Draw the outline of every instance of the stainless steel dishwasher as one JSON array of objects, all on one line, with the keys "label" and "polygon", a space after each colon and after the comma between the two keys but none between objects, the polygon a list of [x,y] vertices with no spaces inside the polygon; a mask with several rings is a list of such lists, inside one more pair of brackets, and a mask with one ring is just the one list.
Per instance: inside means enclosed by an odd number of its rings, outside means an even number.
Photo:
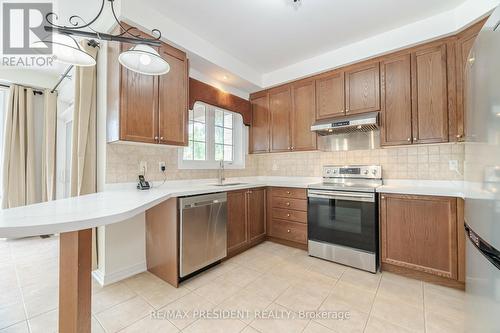
[{"label": "stainless steel dishwasher", "polygon": [[180,277],[182,278],[224,258],[227,254],[227,235],[226,231],[227,225],[227,197],[226,193],[216,193],[210,194],[179,198],[180,220]]}]

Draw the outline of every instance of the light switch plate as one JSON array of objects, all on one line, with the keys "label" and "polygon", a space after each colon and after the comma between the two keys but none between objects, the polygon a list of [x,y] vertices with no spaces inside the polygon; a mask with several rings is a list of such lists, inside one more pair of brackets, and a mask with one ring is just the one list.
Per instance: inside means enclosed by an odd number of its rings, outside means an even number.
[{"label": "light switch plate", "polygon": [[166,163],[164,161],[160,161],[159,164],[159,172],[163,172],[162,168],[164,168],[166,172]]}]

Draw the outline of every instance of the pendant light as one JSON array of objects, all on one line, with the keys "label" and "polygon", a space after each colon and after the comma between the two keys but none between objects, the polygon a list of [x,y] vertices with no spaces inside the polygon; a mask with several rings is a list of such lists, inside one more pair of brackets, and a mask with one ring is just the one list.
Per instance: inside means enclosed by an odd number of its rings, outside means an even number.
[{"label": "pendant light", "polygon": [[54,61],[61,63],[85,67],[89,66],[93,66],[96,64],[96,60],[88,53],[84,51],[76,40],[71,36],[64,34],[52,34],[52,38],[48,40],[41,41],[31,44],[36,48],[40,43],[40,46],[49,44],[52,46],[52,52],[54,56]]},{"label": "pendant light", "polygon": [[170,69],[169,65],[158,53],[155,49],[150,46],[143,44],[138,44],[126,51],[121,53],[118,60],[123,66],[132,71],[147,75],[160,75],[168,73]]},{"label": "pendant light", "polygon": [[[87,20],[78,15],[71,15],[68,20],[68,24],[62,25],[55,23],[54,20],[58,20],[58,15],[53,12],[46,14],[45,19],[47,23],[44,27],[45,32],[51,33],[53,39],[48,41],[38,42],[52,45],[56,61],[73,65],[82,66],[92,66],[96,64],[96,60],[89,54],[82,49],[73,36],[77,36],[89,39],[125,43],[134,45],[133,47],[119,55],[119,62],[129,70],[148,75],[161,75],[169,72],[170,68],[169,64],[161,57],[155,49],[161,46],[161,32],[157,29],[151,29],[153,38],[143,38],[136,27],[124,26],[117,17],[114,6],[117,0],[101,0],[101,4],[98,13],[94,18]],[[110,5],[111,12],[116,23],[120,28],[120,33],[112,34],[98,31],[91,27],[101,17],[106,3]],[[40,49],[47,45],[39,45]]]}]

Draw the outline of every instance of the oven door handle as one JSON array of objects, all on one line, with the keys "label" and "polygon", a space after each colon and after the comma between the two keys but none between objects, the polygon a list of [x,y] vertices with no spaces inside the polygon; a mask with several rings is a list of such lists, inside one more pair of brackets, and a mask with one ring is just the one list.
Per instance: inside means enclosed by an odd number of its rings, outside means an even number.
[{"label": "oven door handle", "polygon": [[328,199],[347,200],[351,201],[370,202],[375,202],[375,193],[368,193],[346,192],[320,191],[313,191],[309,190],[308,193],[308,197],[317,198]]}]

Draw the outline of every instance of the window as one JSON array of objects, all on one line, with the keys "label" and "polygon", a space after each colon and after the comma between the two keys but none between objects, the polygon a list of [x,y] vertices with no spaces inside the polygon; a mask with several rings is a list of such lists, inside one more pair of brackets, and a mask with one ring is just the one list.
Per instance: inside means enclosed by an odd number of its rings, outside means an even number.
[{"label": "window", "polygon": [[197,102],[189,113],[189,122],[188,147],[181,148],[179,154],[179,168],[184,169],[213,169],[218,168],[222,159],[226,168],[244,168],[244,158],[246,151],[246,129],[243,124],[243,120],[240,114],[232,112],[203,103]]}]

